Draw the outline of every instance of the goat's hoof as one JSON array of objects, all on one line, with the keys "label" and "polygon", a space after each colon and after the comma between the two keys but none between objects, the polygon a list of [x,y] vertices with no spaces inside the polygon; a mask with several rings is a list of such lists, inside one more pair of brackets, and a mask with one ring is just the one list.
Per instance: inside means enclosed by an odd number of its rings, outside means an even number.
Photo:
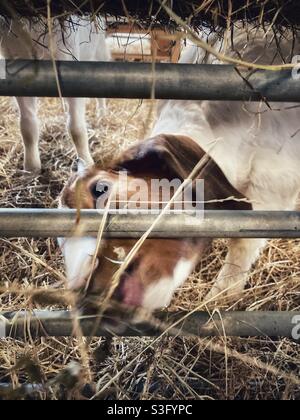
[{"label": "goat's hoof", "polygon": [[217,286],[213,286],[213,287],[210,291],[205,297],[204,301],[208,303],[210,303],[216,301],[218,298],[226,296],[226,292],[225,290],[223,294],[221,290]]},{"label": "goat's hoof", "polygon": [[36,163],[24,164],[24,173],[28,173],[34,175],[39,175],[41,173],[42,169],[41,161]]},{"label": "goat's hoof", "polygon": [[83,165],[84,165],[86,169],[87,168],[91,167],[95,165],[95,163],[92,157],[91,156],[87,156],[81,157],[83,156],[78,156],[77,160],[81,161]]},{"label": "goat's hoof", "polygon": [[23,170],[24,171],[20,171],[23,177],[30,179],[32,178],[32,179],[36,178],[40,176],[42,171],[41,166],[30,167],[26,166],[25,166]]},{"label": "goat's hoof", "polygon": [[224,286],[222,285],[214,284],[211,290],[205,297],[205,302],[209,303],[214,302],[221,299],[232,298],[237,298],[243,293],[244,289],[243,287],[233,286],[235,287],[228,285]]}]

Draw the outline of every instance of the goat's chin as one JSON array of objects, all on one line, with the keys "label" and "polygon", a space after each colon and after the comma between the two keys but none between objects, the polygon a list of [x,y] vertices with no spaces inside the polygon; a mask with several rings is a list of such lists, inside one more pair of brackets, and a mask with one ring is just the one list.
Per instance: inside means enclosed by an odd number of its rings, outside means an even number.
[{"label": "goat's chin", "polygon": [[82,316],[95,316],[95,324],[97,324],[97,318],[102,331],[112,335],[121,335],[125,333],[133,336],[135,332],[139,333],[139,324],[145,323],[145,318],[138,315],[140,308],[127,307],[116,302],[112,301],[106,310],[103,313],[103,308],[99,300],[98,303],[95,294],[92,298],[88,295],[78,301],[77,308]]}]

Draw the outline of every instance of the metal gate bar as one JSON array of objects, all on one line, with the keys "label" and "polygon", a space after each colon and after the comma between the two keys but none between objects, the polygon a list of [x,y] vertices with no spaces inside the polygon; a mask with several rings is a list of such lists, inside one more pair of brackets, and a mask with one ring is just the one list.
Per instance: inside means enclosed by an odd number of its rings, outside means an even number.
[{"label": "metal gate bar", "polygon": [[[229,312],[217,313],[213,316],[204,312],[194,312],[187,317],[187,313],[179,312],[177,313],[161,313],[157,315],[158,322],[156,327],[152,326],[146,322],[141,324],[134,324],[124,318],[116,319],[116,324],[124,328],[122,332],[114,331],[114,327],[104,322],[99,324],[97,316],[83,316],[79,319],[83,335],[97,337],[115,335],[131,337],[152,336],[158,336],[165,331],[166,325],[172,326],[176,322],[176,327],[168,331],[168,335],[183,335],[203,337],[228,336],[249,337],[284,337],[291,338],[296,341],[300,339],[300,312]],[[47,337],[68,337],[74,335],[74,325],[71,313],[66,311],[38,311],[28,312],[0,313],[0,337],[19,339]]]},{"label": "metal gate bar", "polygon": [[[153,86],[155,86],[155,99],[200,100],[221,100],[240,101],[246,100],[259,101],[263,100],[283,102],[300,102],[300,82],[292,77],[292,70],[285,70],[277,72],[267,71],[254,71],[241,70],[239,75],[234,66],[226,65],[163,64],[157,64],[153,73],[153,64],[137,63],[89,62],[71,62],[57,62],[57,67],[61,89],[64,97],[90,97],[125,98],[146,99],[151,98]],[[0,85],[0,96],[22,96],[55,97],[59,96],[56,78],[52,61],[13,60],[2,62]]]},{"label": "metal gate bar", "polygon": [[[206,211],[202,216],[195,216],[184,213],[165,215],[154,228],[149,237],[154,238],[288,238],[300,238],[300,212],[266,212],[244,211]],[[69,236],[75,231],[77,214],[75,210],[37,209],[0,209],[0,237],[28,237],[53,238]],[[105,232],[105,238],[140,238],[149,228],[156,219],[158,215],[144,214],[110,214]],[[103,212],[92,210],[82,210],[80,220],[86,236],[97,234],[103,216]]]}]

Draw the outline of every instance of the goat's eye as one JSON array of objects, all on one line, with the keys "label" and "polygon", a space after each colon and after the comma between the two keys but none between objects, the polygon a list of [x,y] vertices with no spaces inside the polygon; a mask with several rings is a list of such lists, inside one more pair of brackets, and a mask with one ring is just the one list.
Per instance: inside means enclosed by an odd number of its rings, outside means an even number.
[{"label": "goat's eye", "polygon": [[97,200],[103,196],[104,195],[108,194],[108,193],[110,190],[110,185],[104,182],[100,182],[93,184],[91,187],[91,193],[94,199]]}]

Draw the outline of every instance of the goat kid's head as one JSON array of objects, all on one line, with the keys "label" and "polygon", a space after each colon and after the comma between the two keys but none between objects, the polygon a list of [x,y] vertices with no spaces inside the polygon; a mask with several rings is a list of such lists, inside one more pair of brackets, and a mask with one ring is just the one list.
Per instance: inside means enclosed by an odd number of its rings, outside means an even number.
[{"label": "goat kid's head", "polygon": [[[203,156],[204,152],[191,140],[185,137],[164,135],[138,143],[129,149],[106,170],[96,167],[86,168],[79,162],[78,172],[72,176],[61,195],[61,204],[63,208],[105,209],[112,191],[117,210],[125,207],[136,193],[141,181],[149,185],[152,179],[179,180],[183,182]],[[114,300],[131,308],[141,307],[150,312],[168,306],[176,289],[183,284],[195,267],[209,244],[209,240],[199,239],[147,239],[138,251],[121,277],[113,295]],[[76,237],[61,241],[65,258],[69,287],[74,290],[85,289],[89,295],[106,293],[110,290],[114,275],[135,244],[134,240],[116,239],[103,241],[95,257],[97,241],[94,237]],[[227,197],[227,191],[218,187],[224,177],[216,165],[212,163],[199,177],[205,179],[205,199]],[[153,197],[153,190],[148,189],[152,194],[144,199],[152,204],[164,201],[160,193]],[[122,195],[126,189],[126,197]],[[124,205],[124,197],[128,201]],[[228,194],[233,195],[231,189]]]}]

